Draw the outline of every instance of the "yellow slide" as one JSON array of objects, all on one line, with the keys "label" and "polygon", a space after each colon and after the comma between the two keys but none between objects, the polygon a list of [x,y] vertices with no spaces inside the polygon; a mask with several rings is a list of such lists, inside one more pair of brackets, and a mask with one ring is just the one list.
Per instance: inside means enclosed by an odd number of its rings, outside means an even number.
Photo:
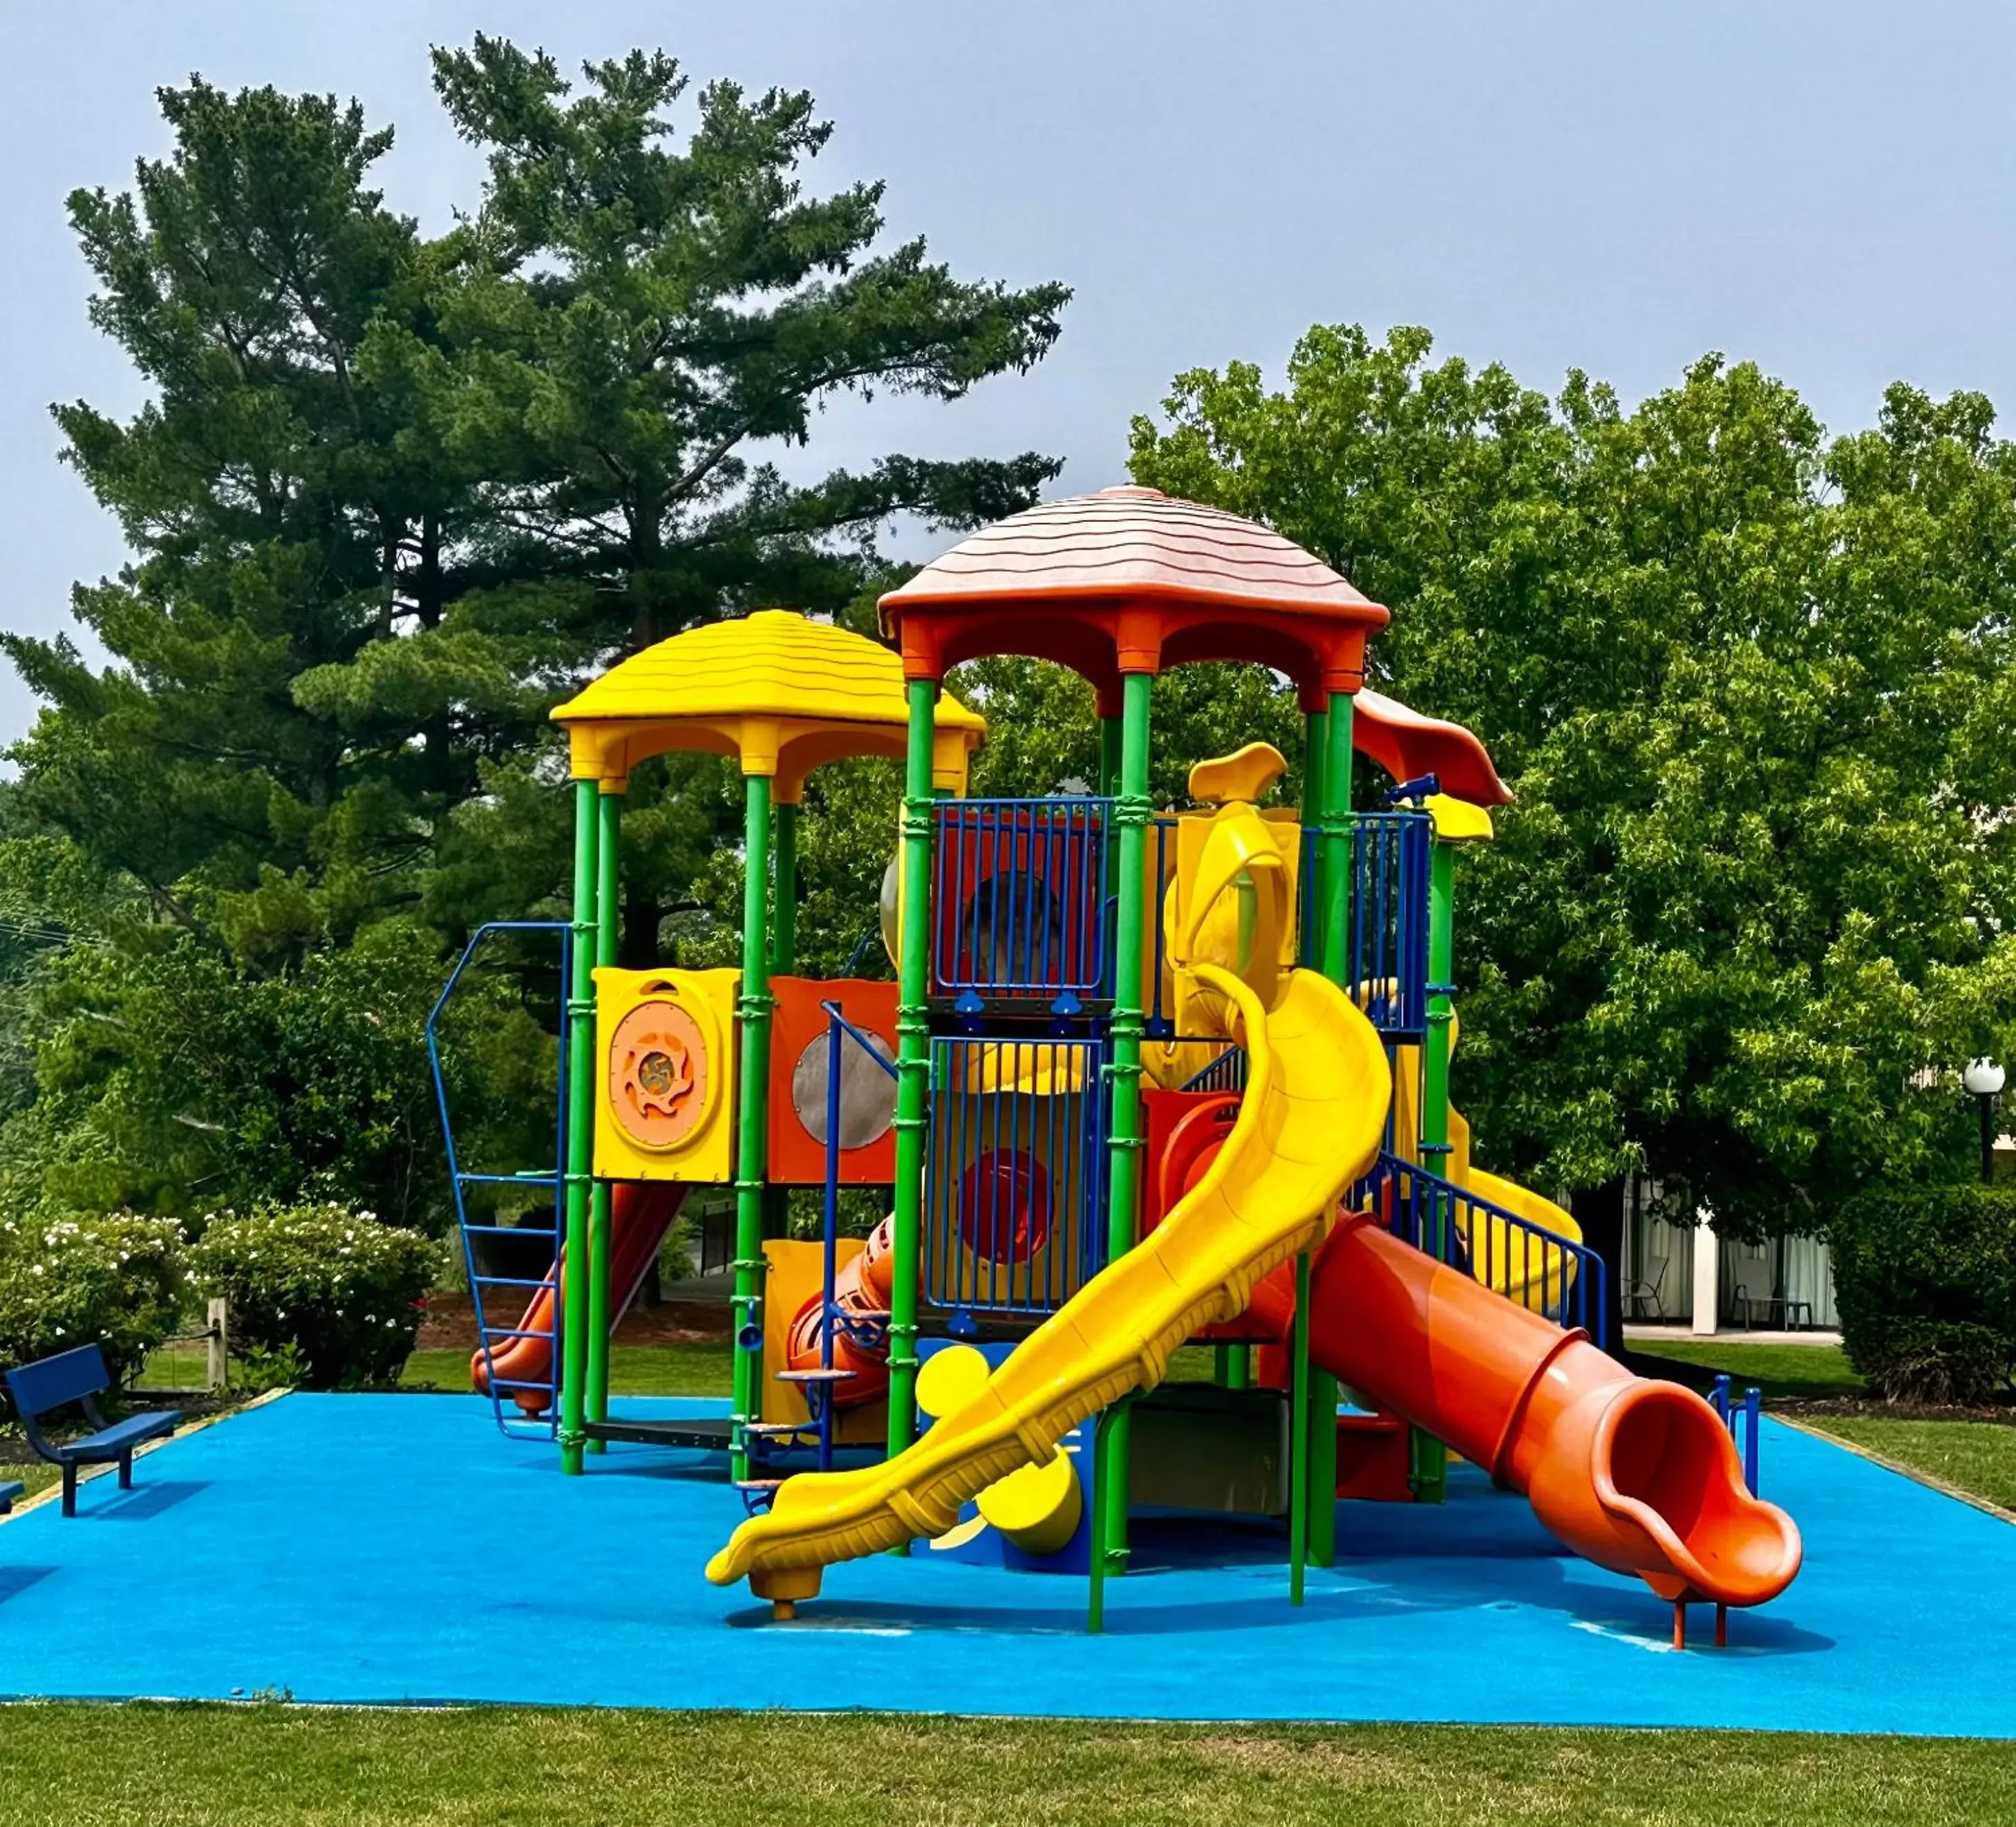
[{"label": "yellow slide", "polygon": [[1023,1465],[1049,1460],[1061,1436],[1089,1414],[1161,1380],[1171,1354],[1204,1325],[1243,1312],[1255,1283],[1276,1265],[1328,1234],[1341,1193],[1370,1167],[1380,1145],[1392,1082],[1378,1034],[1341,990],[1310,971],[1293,971],[1273,1010],[1232,971],[1200,962],[1198,982],[1226,998],[1248,1050],[1249,1077],[1242,1108],[1228,1141],[1202,1180],[1143,1243],[1107,1268],[1021,1345],[982,1388],[895,1460],[853,1472],[799,1475],[779,1488],[774,1508],[743,1523],[706,1569],[718,1585],[748,1576],[758,1595],[782,1602],[814,1596],[823,1566],[944,1533],[956,1525],[962,1503]]},{"label": "yellow slide", "polygon": [[[1477,1214],[1463,1208],[1460,1219],[1474,1277],[1519,1305],[1543,1313],[1557,1313],[1574,1271],[1574,1259],[1568,1253],[1490,1214]],[[1452,1183],[1571,1244],[1582,1241],[1579,1225],[1566,1209],[1529,1188],[1476,1167],[1472,1162],[1470,1129],[1466,1119],[1452,1105],[1449,1112],[1449,1154],[1439,1172]],[[1421,1070],[1417,1047],[1406,1045],[1396,1049],[1394,1098],[1396,1131],[1404,1136],[1420,1133],[1416,1102]],[[1453,1015],[1449,1025],[1452,1055],[1460,1032]]]}]

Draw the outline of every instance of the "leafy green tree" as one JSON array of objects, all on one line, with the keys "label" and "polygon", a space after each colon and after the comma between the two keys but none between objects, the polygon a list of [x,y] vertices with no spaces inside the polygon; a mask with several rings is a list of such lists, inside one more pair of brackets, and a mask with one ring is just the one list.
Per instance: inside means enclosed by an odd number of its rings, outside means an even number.
[{"label": "leafy green tree", "polygon": [[1831,442],[1789,387],[1712,356],[1634,411],[1578,373],[1552,403],[1498,369],[1430,363],[1426,333],[1397,330],[1381,345],[1351,328],[1310,332],[1276,392],[1247,364],[1179,377],[1161,423],[1136,421],[1136,479],[1266,519],[1339,566],[1395,614],[1374,653],[1384,684],[1408,701],[1477,729],[1519,798],[1498,817],[1499,841],[1463,870],[1458,937],[1465,1033],[1456,1080],[1485,1154],[1556,1190],[1594,1188],[1635,1166],[1680,1184],[1733,1230],[1818,1229],[1842,1195],[1872,1177],[1950,1174],[1962,1160],[1965,1120],[1950,1071],[1971,1053],[2007,1044],[2016,755],[1989,734],[2007,710],[2016,537],[2016,452],[1993,439],[1987,402],[1891,388],[1876,429]]},{"label": "leafy green tree", "polygon": [[[436,87],[459,130],[489,153],[489,182],[461,225],[430,243],[369,184],[391,136],[330,98],[189,85],[160,94],[175,150],[139,165],[130,193],[77,193],[70,211],[98,286],[91,310],[151,385],[150,403],[123,422],[80,402],[56,409],[71,462],[120,521],[135,557],[118,578],[77,589],[75,610],[113,657],[94,669],[67,640],[0,640],[47,708],[13,758],[20,772],[0,869],[28,927],[52,922],[77,934],[45,989],[125,1029],[129,1050],[165,1062],[202,1057],[223,1028],[317,1053],[301,1023],[322,1021],[350,1153],[332,1161],[308,1112],[263,1155],[214,1076],[199,1112],[188,1084],[105,1049],[37,1032],[38,1107],[11,1130],[26,1177],[59,1201],[172,1201],[221,1174],[276,1197],[352,1197],[330,1173],[384,1184],[413,1062],[360,1047],[326,988],[336,954],[388,919],[427,967],[479,917],[556,910],[565,885],[567,795],[556,791],[549,707],[627,652],[703,620],[772,602],[833,610],[876,571],[875,538],[892,515],[965,526],[1024,504],[1057,467],[1041,456],[934,463],[895,454],[862,471],[787,481],[776,463],[837,395],[904,391],[946,400],[1046,352],[1067,293],[956,279],[913,241],[883,250],[880,186],[810,196],[802,173],[830,133],[805,95],[710,86],[680,120],[686,81],[670,59],[641,53],[589,67],[577,96],[550,60],[484,38],[435,58]],[[626,943],[640,957],[706,917],[738,787],[712,759],[650,763],[631,794]],[[75,919],[52,910],[42,884],[59,878],[81,896]]]}]

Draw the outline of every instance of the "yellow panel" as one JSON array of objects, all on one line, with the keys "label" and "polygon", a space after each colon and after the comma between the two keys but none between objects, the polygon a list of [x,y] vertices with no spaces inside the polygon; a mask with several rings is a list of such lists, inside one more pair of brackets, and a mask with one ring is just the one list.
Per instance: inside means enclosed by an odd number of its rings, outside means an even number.
[{"label": "yellow panel", "polygon": [[[740,974],[735,970],[635,971],[604,968],[596,969],[595,1173],[606,1178],[725,1184],[733,1180],[736,1075],[733,1007]],[[639,1035],[644,1036],[646,1054],[641,1077],[628,1058]],[[623,1058],[612,1057],[621,1040]]]},{"label": "yellow panel", "polygon": [[1201,761],[1192,766],[1187,781],[1190,798],[1208,805],[1237,802],[1255,803],[1285,773],[1287,764],[1280,751],[1265,742],[1249,743],[1230,755]]},{"label": "yellow panel", "polygon": [[1490,815],[1485,808],[1449,795],[1439,794],[1430,796],[1424,803],[1433,820],[1435,835],[1438,841],[1453,843],[1490,841],[1495,835]]}]

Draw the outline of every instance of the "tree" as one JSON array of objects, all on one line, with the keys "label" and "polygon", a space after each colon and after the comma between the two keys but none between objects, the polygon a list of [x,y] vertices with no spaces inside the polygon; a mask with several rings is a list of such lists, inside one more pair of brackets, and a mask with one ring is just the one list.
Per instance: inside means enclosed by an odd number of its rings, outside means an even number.
[{"label": "tree", "polygon": [[[113,656],[94,669],[67,640],[0,640],[46,708],[13,757],[20,774],[0,868],[27,924],[53,921],[207,991],[147,1000],[145,1047],[178,1058],[207,996],[293,995],[315,1010],[326,958],[388,919],[430,960],[486,914],[554,911],[566,884],[566,795],[554,792],[551,706],[625,652],[704,620],[769,602],[834,609],[875,572],[877,529],[898,513],[962,527],[1026,504],[1057,466],[1040,456],[938,463],[894,454],[863,472],[787,482],[772,453],[809,441],[817,411],[841,392],[911,391],[942,399],[1039,359],[1055,337],[1065,289],[964,281],[927,261],[920,240],[883,250],[880,185],[808,196],[801,175],[830,133],[805,95],[710,86],[682,128],[686,81],[669,58],[642,53],[589,67],[578,97],[549,60],[484,38],[435,59],[437,87],[459,130],[491,154],[481,204],[448,236],[428,242],[369,182],[391,135],[333,99],[189,85],[160,92],[175,150],[139,166],[131,193],[77,193],[70,213],[98,283],[91,311],[153,387],[148,406],[123,423],[80,402],[55,409],[72,463],[121,523],[135,556],[119,578],[77,589],[74,609]],[[715,760],[653,762],[634,784],[626,895],[632,950],[656,949],[664,915],[705,918],[685,885],[711,871],[737,787]],[[42,1086],[68,1112],[10,1132],[45,1148],[124,1094],[107,1054],[84,1047]],[[51,867],[105,898],[71,917],[41,906],[34,881]],[[117,984],[78,956],[59,974],[110,998]],[[43,1159],[30,1178],[87,1196]],[[229,1128],[230,1110],[181,1112]]]},{"label": "tree", "polygon": [[1633,412],[1579,373],[1551,404],[1498,369],[1429,364],[1426,333],[1316,330],[1301,342],[1280,392],[1245,364],[1179,377],[1161,424],[1135,422],[1136,479],[1266,519],[1342,568],[1395,616],[1373,653],[1382,682],[1403,699],[1476,728],[1519,797],[1498,816],[1499,841],[1463,871],[1458,935],[1464,1033],[1457,1083],[1486,1154],[1557,1190],[1593,1187],[1634,1166],[1678,1182],[1735,1231],[1820,1229],[1841,1197],[1871,1177],[1951,1174],[1964,1159],[1965,1119],[1950,1070],[1971,1052],[2007,1045],[2016,758],[1988,734],[2007,710],[2016,564],[2016,452],[1993,439],[1987,402],[1891,388],[1876,430],[1831,442],[1791,388],[1712,356]]}]

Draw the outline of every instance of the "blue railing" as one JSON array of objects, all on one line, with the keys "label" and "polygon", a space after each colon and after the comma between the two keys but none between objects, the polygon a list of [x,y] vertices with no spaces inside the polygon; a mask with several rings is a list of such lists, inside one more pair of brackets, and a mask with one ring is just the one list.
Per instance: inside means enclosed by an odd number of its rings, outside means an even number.
[{"label": "blue railing", "polygon": [[1107,897],[1111,799],[1078,797],[1028,799],[972,799],[940,801],[934,807],[934,989],[938,993],[1013,997],[1109,995]]},{"label": "blue railing", "polygon": [[1761,1405],[1761,1389],[1755,1386],[1745,1389],[1741,1404],[1733,1400],[1731,1377],[1726,1374],[1717,1374],[1708,1400],[1737,1444],[1747,1490],[1752,1497],[1759,1495]]},{"label": "blue railing", "polygon": [[1385,1151],[1372,1170],[1353,1191],[1351,1204],[1374,1213],[1397,1237],[1564,1327],[1586,1331],[1599,1346],[1607,1348],[1607,1270],[1597,1252]]},{"label": "blue railing", "polygon": [[1388,1038],[1419,1040],[1427,1023],[1429,881],[1432,820],[1425,813],[1388,812],[1359,814],[1354,821],[1352,842],[1352,893],[1348,918],[1348,983],[1357,986],[1373,1025]]},{"label": "blue railing", "polygon": [[959,1314],[985,1311],[1040,1314],[1056,1310],[1104,1264],[1102,1191],[1105,1169],[1105,1043],[1097,1038],[1005,1038],[940,1036],[931,1041],[932,1117],[926,1191],[924,1293],[932,1304]]},{"label": "blue railing", "polygon": [[[889,1314],[845,1308],[837,1299],[839,1173],[844,1141],[842,1108],[846,1049],[849,1043],[893,1081],[898,1072],[876,1038],[848,1020],[837,1001],[826,1000],[820,1005],[828,1018],[823,1240],[823,1248],[821,1368],[830,1373],[833,1368],[836,1332],[844,1331],[855,1344],[872,1350],[886,1350]],[[830,1386],[807,1386],[805,1393],[817,1431],[819,1469],[830,1470],[833,1459],[833,1393]]]},{"label": "blue railing", "polygon": [[1248,1058],[1244,1049],[1233,1046],[1226,1049],[1177,1088],[1185,1093],[1223,1093],[1244,1090],[1247,1079]]},{"label": "blue railing", "polygon": [[[532,932],[557,935],[561,996],[571,981],[572,929],[566,921],[488,922],[476,929],[427,1018],[424,1032],[488,1387],[498,1426],[507,1436],[552,1439],[557,1429],[561,1350],[560,1300],[549,1299],[547,1325],[527,1327],[517,1323],[517,1315],[529,1311],[541,1290],[554,1295],[562,1241],[568,1086],[567,1022],[562,1017],[556,1068],[554,1163],[551,1169],[508,1173],[465,1171],[458,1151],[441,1053],[439,1027],[441,1017],[473,959],[495,935]],[[551,1226],[508,1226],[471,1221],[465,1190],[472,1184],[549,1187],[553,1197]],[[540,1242],[550,1267],[542,1277],[487,1273],[484,1239],[500,1238]],[[546,1374],[542,1379],[499,1378],[496,1354],[511,1342],[530,1337],[546,1342]],[[495,1290],[511,1321],[510,1324],[495,1324],[486,1293]],[[515,1398],[521,1393],[536,1393],[541,1399],[538,1413],[530,1415]]]}]

